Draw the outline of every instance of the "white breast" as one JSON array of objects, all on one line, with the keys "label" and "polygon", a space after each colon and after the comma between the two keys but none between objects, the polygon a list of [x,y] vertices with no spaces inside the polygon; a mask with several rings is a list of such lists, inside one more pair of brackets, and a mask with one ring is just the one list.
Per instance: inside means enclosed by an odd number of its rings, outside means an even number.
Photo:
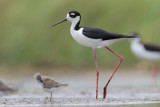
[{"label": "white breast", "polygon": [[101,39],[92,39],[87,37],[82,34],[82,32],[84,28],[80,28],[79,30],[75,30],[71,29],[71,34],[75,41],[76,41],[80,44],[84,46],[91,47],[97,47],[98,43],[102,41]]}]

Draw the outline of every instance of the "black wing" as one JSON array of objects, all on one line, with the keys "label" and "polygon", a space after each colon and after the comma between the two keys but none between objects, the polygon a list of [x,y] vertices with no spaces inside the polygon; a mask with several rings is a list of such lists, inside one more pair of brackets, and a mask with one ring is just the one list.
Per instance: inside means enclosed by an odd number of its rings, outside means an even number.
[{"label": "black wing", "polygon": [[108,40],[113,39],[128,38],[133,38],[137,36],[130,36],[119,34],[107,32],[101,29],[90,27],[82,27],[84,28],[82,33],[89,38],[97,39]]},{"label": "black wing", "polygon": [[156,51],[160,52],[160,46],[159,46],[152,44],[144,44],[144,48],[149,51]]}]

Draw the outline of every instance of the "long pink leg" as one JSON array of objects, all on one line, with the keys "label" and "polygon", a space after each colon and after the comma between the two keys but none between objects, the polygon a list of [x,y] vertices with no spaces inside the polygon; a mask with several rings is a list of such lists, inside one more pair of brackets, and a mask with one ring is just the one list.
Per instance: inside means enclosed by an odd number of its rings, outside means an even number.
[{"label": "long pink leg", "polygon": [[107,88],[112,78],[119,67],[123,60],[123,57],[119,55],[106,46],[105,48],[112,52],[114,54],[118,57],[119,57],[120,61],[117,66],[110,78],[104,88],[103,99],[105,99],[106,98]]},{"label": "long pink leg", "polygon": [[154,84],[156,87],[157,83],[158,73],[158,71],[159,70],[157,66],[155,69],[154,67],[153,74]]},{"label": "long pink leg", "polygon": [[96,52],[96,48],[94,48],[94,54],[95,58],[96,70],[97,79],[96,82],[96,100],[98,97],[98,86],[99,74],[99,70],[97,60]]}]

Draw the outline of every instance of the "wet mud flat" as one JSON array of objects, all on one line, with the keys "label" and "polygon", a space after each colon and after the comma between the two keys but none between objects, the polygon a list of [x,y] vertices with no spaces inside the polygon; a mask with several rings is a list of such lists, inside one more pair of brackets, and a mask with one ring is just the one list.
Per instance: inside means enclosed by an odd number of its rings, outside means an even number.
[{"label": "wet mud flat", "polygon": [[121,100],[107,99],[109,100],[97,99],[99,100],[88,98],[55,98],[54,101],[48,101],[48,99],[36,98],[14,98],[10,99],[2,99],[1,102],[1,106],[13,105],[14,106],[46,106],[55,105],[59,106],[63,105],[68,106],[79,106],[88,105],[93,106],[98,105],[96,106],[111,105],[120,105],[137,104],[147,104],[160,103],[160,102],[154,101],[150,101],[136,100],[138,101],[134,100]]},{"label": "wet mud flat", "polygon": [[102,99],[102,92],[99,93],[99,98],[97,101],[95,98],[95,90],[93,89],[67,88],[67,89],[59,91],[53,95],[52,101],[49,100],[50,94],[46,92],[33,90],[27,91],[23,91],[10,95],[4,96],[0,98],[0,105],[6,106],[6,105],[32,106],[46,106],[55,105],[62,106],[60,105],[70,106],[91,105],[89,106],[102,105],[100,106],[107,105],[118,105],[145,104],[149,104],[160,103],[160,89],[155,88],[149,89],[150,88],[138,89],[132,89],[128,88],[126,89],[122,88],[118,88],[110,90],[108,95],[106,99]]},{"label": "wet mud flat", "polygon": [[[121,71],[117,72],[115,76],[111,82],[108,88],[107,98],[102,100],[103,96],[103,88],[107,80],[105,79],[110,77],[112,72],[100,72],[99,89],[99,94],[98,99],[97,101],[95,97],[96,89],[96,76],[94,71],[88,72],[82,71],[84,72],[78,71],[80,72],[70,71],[66,71],[65,76],[64,73],[59,71],[55,72],[51,70],[52,71],[44,72],[46,73],[39,71],[44,75],[48,75],[53,78],[59,82],[65,83],[69,84],[69,86],[54,93],[53,92],[53,97],[52,101],[49,100],[50,94],[42,90],[34,79],[33,76],[37,71],[25,74],[11,74],[12,76],[2,74],[2,77],[9,81],[11,81],[15,80],[14,82],[16,83],[20,83],[19,91],[11,94],[6,94],[0,93],[0,106],[63,106],[61,105],[68,106],[93,106],[118,105],[132,105],[134,104],[138,106],[140,104],[145,104],[146,105],[151,104],[155,104],[159,106],[160,102],[160,78],[157,79],[157,84],[155,85],[153,81],[152,74],[153,73],[141,71]],[[15,79],[16,76],[16,80]]]}]

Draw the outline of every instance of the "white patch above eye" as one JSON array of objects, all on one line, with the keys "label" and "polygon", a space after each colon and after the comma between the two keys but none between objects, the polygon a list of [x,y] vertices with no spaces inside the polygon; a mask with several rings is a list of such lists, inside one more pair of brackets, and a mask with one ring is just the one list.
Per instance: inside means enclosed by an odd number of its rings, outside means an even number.
[{"label": "white patch above eye", "polygon": [[71,13],[71,15],[75,15],[75,13]]}]

